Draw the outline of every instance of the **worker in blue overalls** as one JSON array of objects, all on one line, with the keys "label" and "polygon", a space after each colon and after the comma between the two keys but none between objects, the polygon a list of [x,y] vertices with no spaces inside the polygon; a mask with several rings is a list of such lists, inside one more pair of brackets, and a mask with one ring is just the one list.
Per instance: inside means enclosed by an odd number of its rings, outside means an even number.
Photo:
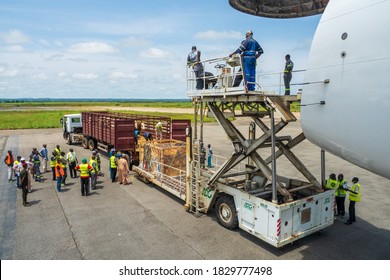
[{"label": "worker in blue overalls", "polygon": [[241,44],[239,48],[228,56],[230,57],[237,53],[242,55],[242,60],[244,73],[246,82],[246,86],[247,90],[251,91],[255,90],[256,72],[256,60],[262,53],[263,55],[263,50],[257,41],[253,37],[253,31],[246,31],[246,38]]}]

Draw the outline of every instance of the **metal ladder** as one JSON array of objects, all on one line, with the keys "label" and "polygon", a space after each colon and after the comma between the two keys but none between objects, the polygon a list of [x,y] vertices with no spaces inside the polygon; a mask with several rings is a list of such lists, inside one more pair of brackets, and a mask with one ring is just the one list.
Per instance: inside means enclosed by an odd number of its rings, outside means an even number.
[{"label": "metal ladder", "polygon": [[190,205],[189,212],[191,212],[195,214],[196,215],[200,215],[199,210],[199,191],[200,169],[200,160],[199,141],[194,141],[192,153],[193,156],[191,164],[190,189]]}]

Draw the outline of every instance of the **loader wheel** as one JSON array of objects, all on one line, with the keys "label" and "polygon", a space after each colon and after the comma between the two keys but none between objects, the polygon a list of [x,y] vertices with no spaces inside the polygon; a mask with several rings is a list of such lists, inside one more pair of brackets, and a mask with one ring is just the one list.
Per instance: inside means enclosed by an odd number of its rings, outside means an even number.
[{"label": "loader wheel", "polygon": [[94,139],[90,138],[88,141],[88,146],[89,150],[94,151],[96,148],[96,143]]},{"label": "loader wheel", "polygon": [[67,138],[67,143],[68,145],[72,145],[72,138],[69,134]]},{"label": "loader wheel", "polygon": [[216,211],[218,222],[223,226],[227,228],[232,230],[237,228],[238,226],[238,218],[236,209],[233,197],[227,195],[223,195],[218,198],[218,199],[216,203]]},{"label": "loader wheel", "polygon": [[86,149],[88,149],[88,139],[87,138],[83,138],[82,141],[82,146]]}]

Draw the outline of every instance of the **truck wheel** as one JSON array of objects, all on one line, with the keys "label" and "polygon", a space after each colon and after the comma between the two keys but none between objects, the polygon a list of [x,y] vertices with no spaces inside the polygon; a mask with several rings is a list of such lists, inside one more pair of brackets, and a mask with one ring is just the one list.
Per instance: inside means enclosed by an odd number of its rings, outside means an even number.
[{"label": "truck wheel", "polygon": [[72,138],[69,134],[67,138],[67,143],[68,145],[72,145]]},{"label": "truck wheel", "polygon": [[82,141],[82,146],[86,149],[88,149],[88,138],[83,138]]},{"label": "truck wheel", "polygon": [[88,141],[88,146],[89,150],[93,151],[94,150],[96,149],[96,143],[94,139],[90,138]]},{"label": "truck wheel", "polygon": [[217,218],[219,223],[223,226],[229,229],[236,229],[238,226],[238,218],[236,209],[233,197],[227,195],[223,195],[218,198],[216,204]]}]

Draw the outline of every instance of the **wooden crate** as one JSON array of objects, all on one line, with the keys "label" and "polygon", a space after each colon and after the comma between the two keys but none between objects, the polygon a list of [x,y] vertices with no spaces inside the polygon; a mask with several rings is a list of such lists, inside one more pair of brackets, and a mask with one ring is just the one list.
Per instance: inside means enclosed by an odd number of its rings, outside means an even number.
[{"label": "wooden crate", "polygon": [[182,141],[174,140],[169,140],[139,141],[139,150],[140,164],[142,168],[152,173],[156,172],[160,172],[168,176],[177,176],[181,175],[185,172],[186,168],[186,143]]}]

